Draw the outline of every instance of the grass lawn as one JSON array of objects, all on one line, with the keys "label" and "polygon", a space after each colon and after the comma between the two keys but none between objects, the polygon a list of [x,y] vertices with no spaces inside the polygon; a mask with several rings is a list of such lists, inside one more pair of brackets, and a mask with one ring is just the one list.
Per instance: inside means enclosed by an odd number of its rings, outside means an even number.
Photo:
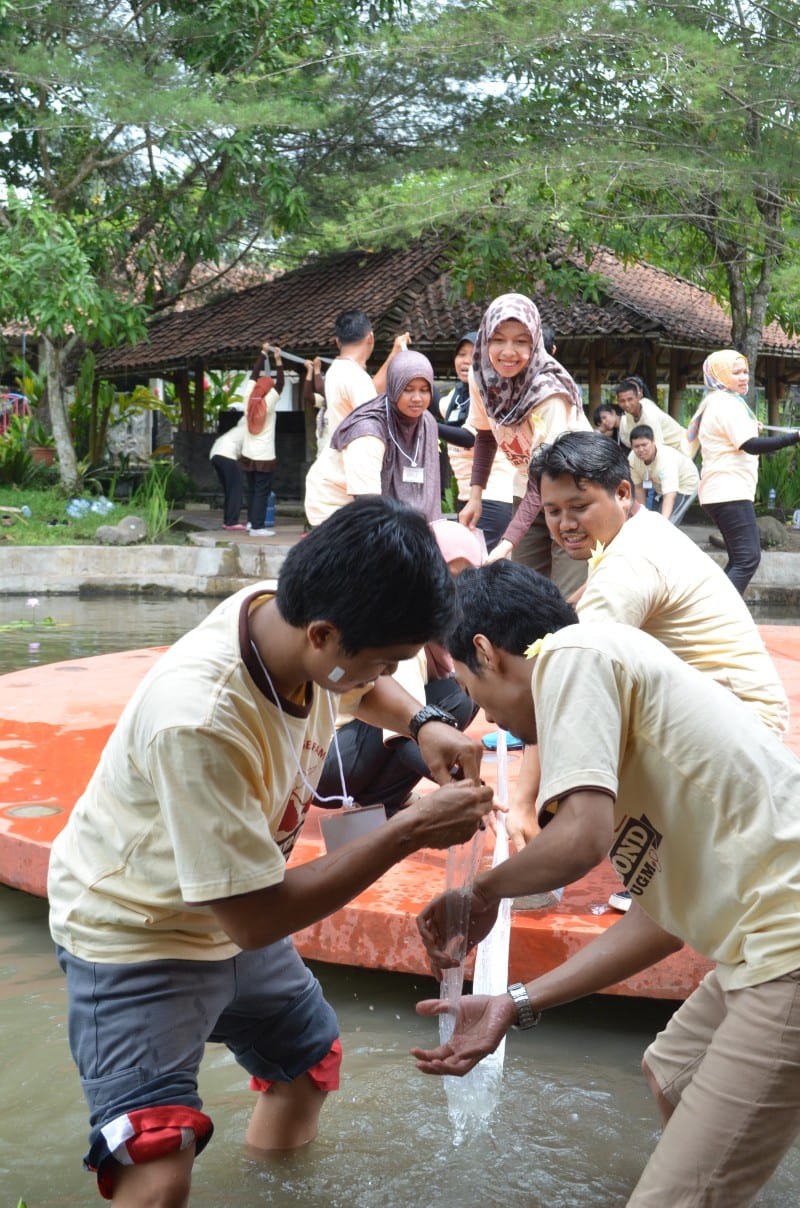
[{"label": "grass lawn", "polygon": [[[128,501],[116,504],[108,514],[99,514],[89,511],[84,516],[73,518],[67,514],[68,499],[56,488],[43,489],[31,487],[0,486],[0,545],[67,545],[96,544],[96,530],[102,525],[115,525],[126,516],[143,513]],[[185,534],[165,533],[158,538],[160,544],[185,543]],[[29,517],[20,511],[23,507],[31,511]]]}]

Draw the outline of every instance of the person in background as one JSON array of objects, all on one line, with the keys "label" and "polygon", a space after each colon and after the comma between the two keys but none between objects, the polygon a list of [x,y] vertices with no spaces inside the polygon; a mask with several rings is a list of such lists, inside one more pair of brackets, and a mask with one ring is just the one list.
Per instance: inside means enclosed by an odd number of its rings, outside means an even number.
[{"label": "person in background", "polygon": [[758,455],[799,443],[800,431],[762,436],[757,418],[747,401],[749,382],[749,366],[745,357],[736,350],[726,349],[711,354],[703,364],[706,393],[690,423],[688,433],[693,449],[700,449],[702,457],[699,497],[702,506],[720,530],[728,553],[725,572],[742,595],[761,561],[761,546],[754,505],[758,479]]},{"label": "person in background", "polygon": [[408,332],[396,336],[391,353],[372,377],[366,367],[374,348],[374,335],[371,322],[363,310],[352,309],[340,313],[335,320],[335,341],[340,353],[329,367],[324,380],[325,405],[320,418],[317,455],[324,453],[336,428],[354,409],[385,391],[387,369],[393,357],[409,345],[411,338]]},{"label": "person in background", "polygon": [[[290,936],[343,906],[406,855],[423,847],[443,848],[471,839],[491,805],[492,791],[478,785],[479,747],[454,727],[427,713],[390,677],[399,660],[411,658],[424,642],[442,637],[453,616],[453,580],[424,519],[391,499],[360,499],[291,547],[276,586],[255,582],[229,598],[161,656],[127,703],[88,785],[52,846],[48,883],[51,930],[67,981],[70,1043],[91,1113],[87,1168],[95,1170],[102,1195],[120,1205],[187,1205],[194,1162],[214,1131],[198,1091],[198,1070],[207,1042],[225,1044],[256,1093],[245,1139],[265,1155],[296,1149],[314,1140],[327,1093],[338,1089],[342,1054],[336,1017]],[[312,802],[331,735],[332,697],[354,692],[360,718],[418,739],[424,760],[442,787],[333,855],[286,867]]]},{"label": "person in background", "polygon": [[571,566],[558,547],[554,547],[541,514],[540,500],[528,485],[527,469],[534,450],[567,430],[589,430],[579,387],[563,367],[544,348],[539,311],[529,297],[511,292],[492,301],[480,323],[470,375],[471,408],[469,422],[477,431],[469,500],[458,519],[473,528],[481,518],[484,489],[498,448],[515,467],[515,515],[490,557],[512,557],[551,576],[565,592],[574,590],[581,582],[582,569]]},{"label": "person in background", "polygon": [[[484,533],[487,549],[490,553],[501,538],[511,520],[514,477],[515,471],[508,459],[502,456],[494,459],[483,495],[481,515],[476,526]],[[470,406],[469,375],[478,332],[465,332],[455,350],[454,363],[457,379],[456,387],[439,401],[440,414],[445,424],[461,428],[475,435],[475,431],[468,422]],[[466,448],[448,441],[447,448],[449,463],[457,483],[458,491],[456,510],[460,513],[469,501],[473,459],[473,448]]]},{"label": "person in background", "polygon": [[551,357],[555,357],[557,346],[554,329],[548,325],[542,324],[542,342],[546,353]]},{"label": "person in background", "polygon": [[[532,1028],[553,1008],[621,982],[688,944],[716,964],[647,1049],[642,1067],[665,1128],[627,1203],[627,1208],[669,1208],[752,1204],[800,1131],[800,788],[800,762],[731,692],[671,654],[647,634],[613,622],[580,624],[552,584],[525,567],[503,561],[463,573],[456,581],[458,619],[447,640],[458,680],[497,725],[514,725],[526,742],[538,742],[541,755],[540,831],[520,853],[476,876],[465,903],[461,889],[433,898],[417,919],[434,971],[453,967],[451,919],[465,917],[467,950],[489,934],[501,901],[572,883],[609,857],[634,897],[628,912],[552,970],[537,970],[499,994],[430,999],[417,1005],[420,1015],[455,1014],[454,1031],[448,1043],[411,1049],[419,1070],[434,1075],[463,1075],[496,1048],[511,1027]],[[530,1154],[557,1129],[552,1105],[543,1118],[516,1121]]]},{"label": "person in background", "polygon": [[[280,349],[265,342],[252,371],[250,390],[245,402],[245,421],[240,464],[244,473],[247,496],[248,527],[251,536],[273,536],[275,531],[265,527],[267,509],[275,468],[277,464],[275,436],[277,405],[284,386],[284,372]],[[265,411],[262,427],[253,423],[256,395],[263,392]],[[274,355],[276,367],[274,379],[268,372],[270,350]],[[259,389],[253,394],[258,383]]]},{"label": "person in background", "polygon": [[618,408],[623,412],[619,425],[619,442],[629,449],[631,442],[630,434],[634,426],[643,423],[648,424],[654,431],[659,445],[672,447],[687,457],[692,456],[686,432],[681,425],[651,399],[646,397],[640,378],[625,378],[614,386]]},{"label": "person in background", "polygon": [[402,351],[392,358],[388,367],[386,392],[368,403],[363,403],[338,426],[325,453],[313,463],[306,477],[305,510],[310,525],[315,526],[359,495],[381,494],[401,501],[421,512],[429,522],[441,516],[441,497],[437,422],[429,407],[433,390],[433,368],[426,357],[414,351]]},{"label": "person in background", "polygon": [[618,444],[620,443],[620,421],[623,413],[619,407],[609,403],[603,403],[596,407],[592,416],[592,421],[597,431],[613,440]]},{"label": "person in background", "polygon": [[227,429],[219,434],[211,447],[209,458],[220,482],[223,493],[223,529],[230,531],[246,531],[246,525],[239,522],[243,500],[244,486],[241,466],[239,460],[243,445],[246,421],[242,414],[236,426]]},{"label": "person in background", "polygon": [[319,356],[304,361],[305,375],[303,380],[302,399],[304,404],[311,404],[316,411],[315,434],[317,456],[322,450],[323,442],[327,440],[327,428],[324,378],[321,371],[321,358]]},{"label": "person in background", "polygon": [[[413,799],[415,786],[424,778],[430,778],[430,772],[415,741],[392,730],[386,731],[357,719],[345,708],[340,708],[337,717],[338,754],[332,747],[328,751],[318,786],[318,798],[332,798],[339,790],[341,779],[339,758],[349,792],[360,807],[383,803],[389,818]],[[450,723],[463,732],[475,717],[478,708],[461,689],[454,678],[452,662],[443,647],[435,643],[427,643],[414,658],[400,663],[393,677],[422,707],[431,706],[444,711]],[[441,519],[430,525],[451,574],[455,575],[468,567],[481,565],[484,556],[480,541],[471,531],[452,521]]]},{"label": "person in background", "polygon": [[[670,447],[658,445],[653,429],[649,425],[641,424],[632,429],[629,462],[637,502],[660,512],[663,517],[677,523],[688,505],[697,494],[699,475],[693,461]],[[648,484],[652,491],[651,501],[648,501]]]}]

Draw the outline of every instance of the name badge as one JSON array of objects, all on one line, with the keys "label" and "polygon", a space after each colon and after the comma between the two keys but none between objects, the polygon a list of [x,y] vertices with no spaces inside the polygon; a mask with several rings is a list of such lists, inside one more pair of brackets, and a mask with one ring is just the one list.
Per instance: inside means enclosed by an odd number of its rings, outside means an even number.
[{"label": "name badge", "polygon": [[424,483],[424,468],[421,466],[409,466],[403,466],[402,475],[403,482],[422,484]]}]

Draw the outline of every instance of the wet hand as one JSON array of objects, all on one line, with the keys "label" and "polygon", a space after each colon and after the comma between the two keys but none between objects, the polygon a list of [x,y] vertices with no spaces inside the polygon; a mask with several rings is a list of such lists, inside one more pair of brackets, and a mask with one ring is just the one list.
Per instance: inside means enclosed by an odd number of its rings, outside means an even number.
[{"label": "wet hand", "polygon": [[[439,980],[443,969],[456,967],[468,952],[489,934],[497,917],[499,902],[489,903],[474,889],[465,905],[463,891],[450,890],[432,899],[417,916],[417,926],[430,960],[433,973]],[[454,942],[460,931],[460,942]]]},{"label": "wet hand", "polygon": [[436,999],[423,1000],[416,1005],[417,1013],[428,1017],[455,1011],[456,1019],[455,1029],[450,1041],[433,1049],[411,1048],[411,1053],[419,1070],[428,1074],[463,1076],[488,1054],[494,1051],[516,1019],[514,1005],[507,993],[498,996],[472,995],[463,996],[452,1004]]}]

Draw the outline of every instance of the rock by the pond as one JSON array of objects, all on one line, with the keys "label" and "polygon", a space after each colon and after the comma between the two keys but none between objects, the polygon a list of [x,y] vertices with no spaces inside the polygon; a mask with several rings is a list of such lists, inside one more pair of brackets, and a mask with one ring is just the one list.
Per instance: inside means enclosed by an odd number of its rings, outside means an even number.
[{"label": "rock by the pond", "polygon": [[136,516],[126,516],[115,525],[107,525],[98,527],[95,535],[99,543],[106,545],[126,545],[135,544],[145,539],[147,535],[147,527],[144,521]]},{"label": "rock by the pond", "polygon": [[787,531],[785,526],[776,518],[770,515],[758,516],[756,521],[759,531],[761,549],[768,549],[783,546],[787,540]]}]

